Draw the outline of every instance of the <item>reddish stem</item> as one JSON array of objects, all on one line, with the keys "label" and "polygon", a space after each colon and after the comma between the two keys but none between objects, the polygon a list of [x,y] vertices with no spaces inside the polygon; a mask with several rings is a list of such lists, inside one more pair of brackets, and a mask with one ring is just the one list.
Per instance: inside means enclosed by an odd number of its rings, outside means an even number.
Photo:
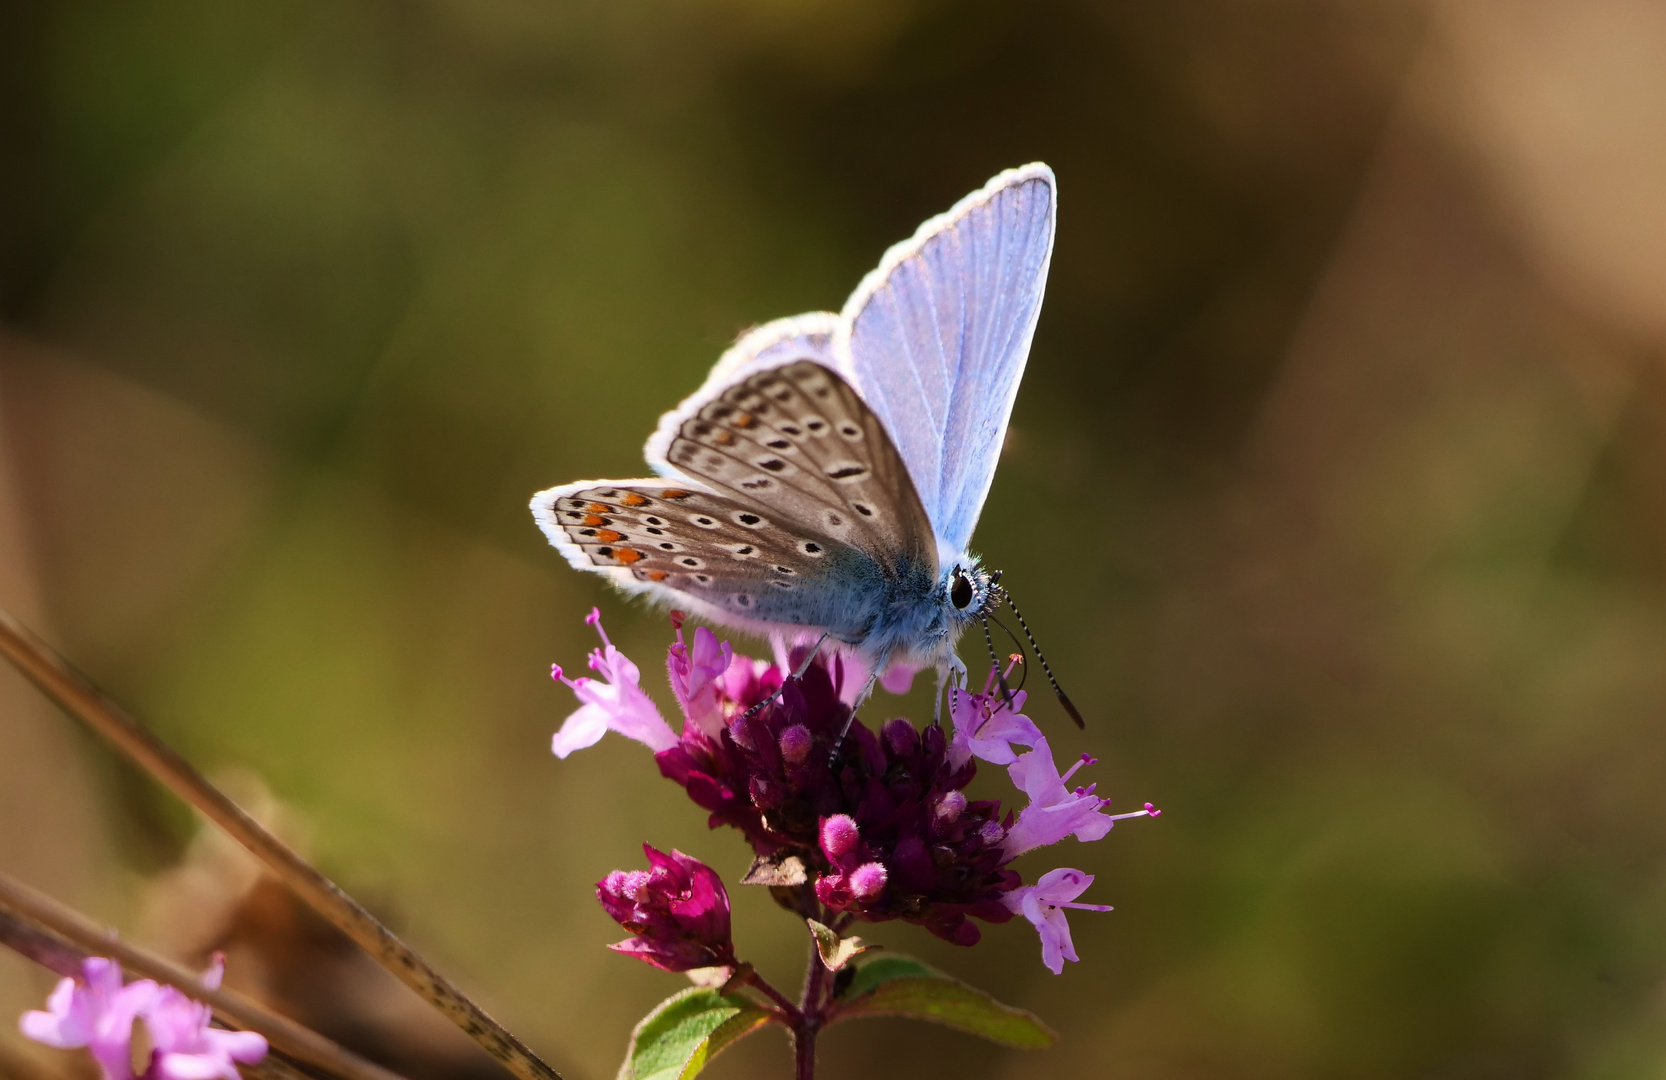
[{"label": "reddish stem", "polygon": [[829,973],[823,963],[818,949],[812,939],[809,951],[809,959],[802,1000],[797,1011],[799,1015],[793,1030],[795,1054],[795,1080],[813,1080],[815,1065],[815,1041],[825,1017]]},{"label": "reddish stem", "polygon": [[745,977],[745,983],[760,991],[779,1007],[783,1017],[789,1027],[795,1030],[802,1019],[800,1009],[789,999],[754,970]]}]

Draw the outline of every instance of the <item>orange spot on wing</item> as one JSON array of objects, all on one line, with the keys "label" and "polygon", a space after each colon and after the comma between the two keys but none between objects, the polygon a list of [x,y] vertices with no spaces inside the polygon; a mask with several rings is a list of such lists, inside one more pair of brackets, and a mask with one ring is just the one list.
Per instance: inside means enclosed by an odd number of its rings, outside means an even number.
[{"label": "orange spot on wing", "polygon": [[596,532],[594,539],[598,542],[605,543],[614,543],[624,538],[622,533],[609,529],[601,529]]},{"label": "orange spot on wing", "polygon": [[688,497],[693,493],[682,489],[669,488],[662,489],[659,493],[662,498],[677,500],[683,499]]},{"label": "orange spot on wing", "polygon": [[623,495],[621,500],[625,506],[638,507],[648,504],[649,500],[642,495],[632,492],[628,492]]},{"label": "orange spot on wing", "polygon": [[593,514],[600,514],[609,512],[611,508],[605,504],[595,502],[591,502],[585,508]]},{"label": "orange spot on wing", "polygon": [[647,572],[647,579],[654,582],[662,582],[667,576],[667,572],[662,570],[652,570]]},{"label": "orange spot on wing", "polygon": [[714,440],[720,445],[727,446],[732,444],[735,440],[734,436],[731,432],[725,431],[720,431],[715,435]]},{"label": "orange spot on wing", "polygon": [[751,427],[755,423],[755,419],[748,413],[742,412],[737,415],[732,422],[735,426],[743,429]]},{"label": "orange spot on wing", "polygon": [[643,553],[627,548],[615,549],[614,557],[620,562],[626,565],[630,565],[644,558]]},{"label": "orange spot on wing", "polygon": [[610,524],[610,521],[606,518],[593,513],[585,517],[582,522],[585,526],[592,527],[600,526]]}]

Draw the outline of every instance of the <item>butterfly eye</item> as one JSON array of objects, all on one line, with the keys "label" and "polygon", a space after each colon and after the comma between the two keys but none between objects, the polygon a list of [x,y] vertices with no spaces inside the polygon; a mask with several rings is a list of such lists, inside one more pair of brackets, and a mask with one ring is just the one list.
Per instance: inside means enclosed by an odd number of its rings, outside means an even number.
[{"label": "butterfly eye", "polygon": [[971,581],[957,569],[951,586],[950,597],[952,603],[957,610],[964,610],[971,604],[973,597],[973,587]]}]

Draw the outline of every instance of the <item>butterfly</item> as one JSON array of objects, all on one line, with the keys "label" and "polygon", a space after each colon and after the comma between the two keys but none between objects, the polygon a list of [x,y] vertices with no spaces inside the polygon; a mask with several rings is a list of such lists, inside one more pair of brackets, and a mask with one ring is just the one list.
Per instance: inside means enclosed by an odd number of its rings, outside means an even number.
[{"label": "butterfly", "polygon": [[538,525],[574,567],[603,574],[628,593],[644,593],[716,623],[774,638],[811,635],[853,654],[875,677],[895,664],[965,675],[954,646],[966,628],[990,618],[1005,592],[968,546],[990,486],[1036,326],[1052,252],[1057,203],[1054,173],[1039,163],[1003,172],[887,252],[838,313],[814,313],[771,322],[746,333],[722,356],[701,388],[664,416],[644,451],[657,479],[580,481],[539,492],[530,503]]}]

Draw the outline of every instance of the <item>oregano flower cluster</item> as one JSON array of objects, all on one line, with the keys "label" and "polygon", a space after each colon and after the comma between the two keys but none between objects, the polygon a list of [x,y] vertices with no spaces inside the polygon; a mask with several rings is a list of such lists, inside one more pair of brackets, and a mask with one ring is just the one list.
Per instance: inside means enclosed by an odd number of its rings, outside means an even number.
[{"label": "oregano flower cluster", "polygon": [[[808,920],[837,925],[902,919],[958,945],[973,945],[981,938],[980,923],[1000,924],[1019,914],[1040,932],[1044,964],[1056,974],[1076,958],[1064,910],[1107,911],[1107,905],[1077,903],[1094,876],[1063,866],[1026,885],[1011,864],[1023,853],[1064,840],[1098,841],[1122,819],[1160,814],[1150,803],[1132,813],[1111,814],[1093,785],[1071,787],[1072,778],[1095,760],[1084,756],[1060,772],[1046,738],[1023,713],[1024,691],[1002,692],[1005,680],[993,670],[980,693],[950,691],[950,729],[892,718],[875,731],[853,715],[850,700],[869,676],[840,655],[810,657],[796,648],[768,663],[740,655],[703,626],[686,636],[678,616],[667,663],[670,686],[682,713],[681,731],[675,733],[640,686],[640,670],[609,641],[594,610],[587,620],[603,637],[588,664],[600,678],[553,676],[571,687],[582,703],[554,737],[553,751],[562,758],[614,731],[649,746],[662,775],[682,786],[713,827],[730,826],[744,835],[756,858],[746,882],[769,886],[778,903]],[[688,856],[648,849],[649,871],[615,871],[597,885],[600,902],[634,937],[613,947],[670,971],[734,965],[726,892],[714,871]],[[1000,801],[966,796],[979,761],[1004,767],[1026,805],[1003,813]]]}]

